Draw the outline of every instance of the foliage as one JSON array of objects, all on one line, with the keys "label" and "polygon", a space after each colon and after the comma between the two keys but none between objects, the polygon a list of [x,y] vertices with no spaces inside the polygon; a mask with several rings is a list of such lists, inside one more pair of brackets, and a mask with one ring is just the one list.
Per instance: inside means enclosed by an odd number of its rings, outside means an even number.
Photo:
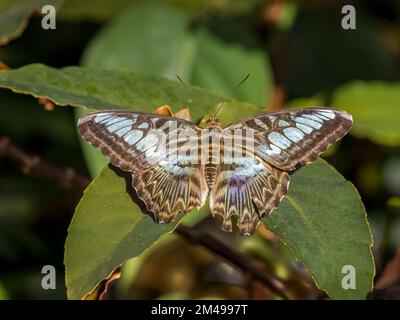
[{"label": "foliage", "polygon": [[[365,298],[368,292],[372,290],[371,283],[374,270],[370,254],[371,238],[366,223],[364,210],[355,189],[350,188],[344,189],[338,176],[331,173],[324,163],[302,169],[305,175],[298,184],[295,177],[290,189],[288,200],[291,206],[284,202],[272,217],[282,217],[266,225],[272,230],[277,230],[282,241],[290,244],[297,256],[312,272],[318,285],[333,297],[342,298],[348,294],[340,285],[341,269],[344,263],[356,265],[360,274],[358,291],[351,291],[351,298]],[[93,183],[76,209],[76,216],[71,225],[66,246],[66,265],[67,287],[72,298],[82,298],[92,290],[100,281],[109,276],[114,269],[130,258],[134,257],[159,238],[161,234],[172,230],[173,224],[165,228],[153,223],[149,217],[144,217],[126,193],[126,185],[106,168]],[[130,109],[152,111],[163,100],[172,106],[182,105],[188,93],[177,93],[180,87],[171,81],[153,76],[146,79],[141,75],[125,71],[99,71],[81,68],[69,68],[58,71],[37,64],[13,71],[3,72],[0,76],[0,84],[17,91],[46,97],[61,105],[88,105],[92,109],[101,109],[105,106],[127,107],[126,101],[131,101]],[[243,109],[252,109],[237,102],[225,106],[232,120],[241,118]],[[349,224],[360,229],[355,236],[344,237]],[[207,105],[200,106],[196,105],[189,109],[199,112],[207,113]],[[337,188],[336,197],[332,203],[326,200],[333,188]],[[204,101],[217,101],[214,95],[206,96],[206,91],[200,91],[204,96]],[[72,83],[79,81],[81,83],[76,94]],[[336,241],[338,231],[343,236],[343,241]],[[144,94],[149,99],[143,103],[139,98]],[[157,88],[158,95],[149,91],[152,87]],[[320,270],[330,270],[329,275]],[[339,251],[343,253],[342,257],[336,255]],[[137,86],[138,78],[141,82],[141,86]],[[311,184],[311,190],[304,189]],[[224,120],[223,111],[219,116]],[[127,92],[133,95],[128,99]],[[258,107],[253,107],[255,114]],[[126,222],[131,217],[130,225]],[[294,234],[298,241],[293,241]],[[107,250],[107,243],[112,247]],[[133,246],[138,251],[131,251]],[[340,206],[332,210],[332,206]],[[30,83],[35,83],[33,89]],[[179,88],[174,91],[170,88]],[[108,85],[109,80],[113,85]],[[302,226],[298,232],[298,226]]]},{"label": "foliage", "polygon": [[[232,238],[231,249],[242,248],[246,257],[253,257],[268,266],[275,265],[274,276],[290,287],[290,273],[294,277],[303,265],[317,286],[333,299],[365,299],[373,289],[375,267],[372,251],[372,237],[360,191],[370,217],[373,211],[372,228],[385,235],[382,247],[396,246],[396,240],[392,240],[396,224],[384,229],[377,222],[384,214],[385,202],[394,211],[397,205],[398,193],[395,182],[388,183],[384,175],[371,173],[371,168],[382,171],[389,161],[393,170],[400,170],[391,159],[397,159],[400,140],[397,69],[388,49],[380,50],[367,16],[361,16],[359,31],[347,35],[335,27],[336,20],[323,10],[313,20],[307,6],[297,1],[282,1],[281,15],[269,16],[270,7],[257,1],[211,1],[207,3],[165,0],[148,2],[134,1],[98,1],[96,6],[89,0],[79,12],[71,1],[66,1],[59,11],[60,25],[78,25],[83,21],[95,21],[97,33],[88,40],[86,35],[76,39],[82,53],[80,60],[67,65],[82,65],[54,68],[44,59],[41,64],[22,63],[23,67],[0,71],[0,87],[14,92],[1,91],[1,103],[9,101],[10,117],[18,119],[16,111],[23,103],[32,104],[27,95],[53,102],[57,106],[74,106],[75,121],[61,117],[72,108],[58,108],[52,113],[17,122],[18,126],[11,126],[9,121],[0,124],[6,133],[23,140],[34,132],[40,136],[51,135],[52,144],[69,145],[77,153],[78,141],[73,131],[78,117],[89,111],[116,108],[152,112],[161,105],[169,105],[175,112],[188,107],[194,122],[203,125],[209,114],[216,111],[218,103],[226,101],[218,116],[224,125],[238,119],[274,108],[320,105],[331,105],[350,112],[355,120],[351,135],[324,155],[339,171],[321,159],[295,172],[287,196],[276,210],[267,217],[252,240]],[[65,246],[66,290],[70,299],[96,297],[104,280],[122,266],[122,277],[118,282],[120,287],[132,286],[139,291],[138,276],[156,256],[168,259],[164,253],[178,244],[173,232],[180,223],[200,228],[210,225],[208,205],[166,225],[159,225],[139,207],[131,190],[129,176],[107,166],[107,160],[97,151],[82,141],[81,146],[88,170],[93,179],[75,209]],[[10,29],[0,34],[3,44],[21,35],[20,25],[26,23],[26,14],[39,2],[32,1],[22,14],[12,17],[6,13],[19,8],[10,4],[0,17],[0,25],[5,22]],[[357,271],[357,289],[345,291],[341,285],[343,265],[353,265]],[[21,198],[21,218],[40,203],[34,195]],[[194,297],[187,289],[165,290],[165,297]],[[8,289],[9,285],[0,275],[1,297],[13,296]],[[67,156],[58,156],[53,159],[71,159],[72,165],[84,163],[66,149]],[[361,178],[366,172],[376,186],[373,194]],[[264,226],[284,243],[277,250]],[[248,72],[251,77],[239,88],[235,87]],[[365,145],[373,147],[377,157],[361,155],[371,153]],[[222,234],[212,220],[213,234]],[[178,73],[186,83],[181,85],[175,78]],[[357,52],[366,52],[362,59],[357,59]],[[8,209],[0,210],[0,222]],[[184,278],[187,269],[180,269]],[[322,27],[314,28],[317,21]],[[0,233],[0,259],[2,245]],[[202,296],[215,296],[207,292]]]}]

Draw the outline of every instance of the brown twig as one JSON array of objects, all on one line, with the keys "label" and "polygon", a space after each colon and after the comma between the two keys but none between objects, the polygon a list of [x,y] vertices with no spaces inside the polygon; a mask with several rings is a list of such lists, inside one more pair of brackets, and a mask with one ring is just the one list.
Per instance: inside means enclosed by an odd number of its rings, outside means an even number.
[{"label": "brown twig", "polygon": [[0,136],[0,157],[4,157],[18,164],[24,174],[35,176],[45,180],[51,181],[64,188],[71,189],[76,189],[82,192],[90,182],[89,178],[77,174],[73,168],[67,167],[61,167],[50,163],[40,158],[40,156],[29,153],[13,143],[11,141],[8,137]]},{"label": "brown twig", "polygon": [[264,272],[259,268],[249,259],[235,252],[228,246],[210,234],[201,231],[197,229],[179,225],[174,231],[194,244],[199,244],[205,247],[214,253],[222,257],[248,274],[262,283],[273,292],[279,295],[283,298],[288,299],[288,297],[284,289],[284,285],[279,280]]}]

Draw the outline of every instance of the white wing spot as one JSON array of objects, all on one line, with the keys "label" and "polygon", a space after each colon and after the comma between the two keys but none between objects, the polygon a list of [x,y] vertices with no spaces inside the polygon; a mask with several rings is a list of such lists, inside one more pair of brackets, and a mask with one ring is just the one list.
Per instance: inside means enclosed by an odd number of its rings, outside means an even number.
[{"label": "white wing spot", "polygon": [[143,134],[143,132],[139,130],[132,130],[124,136],[124,140],[130,145],[132,145],[134,144],[142,138]]},{"label": "white wing spot", "polygon": [[320,122],[314,121],[306,118],[300,117],[298,117],[294,120],[297,122],[306,125],[315,129],[319,129],[323,126],[322,125]]},{"label": "white wing spot", "polygon": [[310,127],[303,124],[297,123],[296,124],[297,128],[298,128],[305,133],[308,134],[312,133],[313,129],[313,128]]},{"label": "white wing spot", "polygon": [[254,118],[254,123],[259,126],[265,129],[268,129],[268,126],[261,120],[256,118],[255,120]]},{"label": "white wing spot", "polygon": [[121,129],[115,132],[116,135],[120,137],[121,137],[127,133],[129,130],[130,132],[131,126],[127,126],[127,127]]},{"label": "white wing spot", "polygon": [[274,145],[275,144],[270,144],[270,148],[271,148],[270,150],[266,150],[266,154],[268,154],[268,155],[273,157],[274,156],[279,155],[281,153],[281,149]]},{"label": "white wing spot", "polygon": [[149,124],[146,122],[144,122],[137,127],[140,129],[145,129],[149,128]]},{"label": "white wing spot", "polygon": [[298,129],[293,127],[288,127],[290,128],[285,128],[283,131],[286,136],[286,137],[295,142],[298,142],[304,138],[304,133]]},{"label": "white wing spot", "polygon": [[155,134],[151,133],[146,136],[139,142],[136,144],[136,148],[141,151],[145,151],[151,148],[156,145],[158,141],[158,136]]},{"label": "white wing spot", "polygon": [[[112,133],[120,129],[124,128],[128,126],[130,126],[134,123],[131,120],[127,119],[127,120],[123,120],[108,126],[107,125],[107,130],[111,133]],[[125,119],[127,118],[119,118],[121,119]]]},{"label": "white wing spot", "polygon": [[94,120],[96,123],[103,122],[101,121],[107,120],[113,116],[110,114],[98,114],[100,115],[96,115],[94,119]]},{"label": "white wing spot", "polygon": [[268,146],[268,144],[263,144],[259,146],[256,150],[262,153],[267,153],[268,151],[272,151],[271,150]]},{"label": "white wing spot", "polygon": [[317,115],[305,114],[303,114],[302,117],[310,119],[318,122],[323,123],[324,119],[323,119]]},{"label": "white wing spot", "polygon": [[109,126],[118,122],[122,121],[126,119],[125,117],[114,117],[106,121],[101,122],[106,124],[106,126]]},{"label": "white wing spot", "polygon": [[335,117],[335,113],[333,111],[327,110],[325,111],[319,111],[318,113],[329,118],[330,119],[334,119]]},{"label": "white wing spot", "polygon": [[281,127],[289,126],[290,125],[287,121],[283,120],[279,120],[278,125]]},{"label": "white wing spot", "polygon": [[272,132],[268,135],[268,139],[275,145],[282,149],[286,149],[290,147],[292,143],[291,142],[291,141],[281,134],[276,132]]}]

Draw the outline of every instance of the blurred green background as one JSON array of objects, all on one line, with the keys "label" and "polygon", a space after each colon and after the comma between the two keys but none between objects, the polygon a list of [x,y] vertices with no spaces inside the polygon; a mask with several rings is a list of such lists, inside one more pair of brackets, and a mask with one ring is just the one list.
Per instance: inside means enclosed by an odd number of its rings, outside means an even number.
[{"label": "blurred green background", "polygon": [[[1,0],[0,9],[0,61],[12,69],[32,63],[41,63],[55,67],[78,65],[100,68],[122,68],[157,74],[174,79],[178,73],[187,83],[201,86],[223,95],[265,106],[265,110],[275,110],[288,106],[331,105],[352,112],[355,122],[352,134],[325,154],[326,159],[357,187],[365,204],[375,241],[374,252],[377,271],[377,288],[392,288],[383,298],[398,298],[400,258],[395,256],[400,244],[400,5],[396,0],[335,1],[317,0],[201,0],[128,1],[84,0],[46,1],[58,5],[56,30],[44,30],[41,26],[41,17],[37,12],[44,1],[13,1]],[[63,188],[23,173],[14,163],[4,158],[0,151],[0,299],[65,299],[63,255],[68,226],[82,190]],[[147,298],[240,298],[266,299],[272,296],[261,286],[202,247],[193,246],[173,233],[144,255],[128,263],[120,280],[112,283],[106,299]],[[80,175],[95,176],[105,163],[91,148],[82,149],[75,128],[77,114],[70,108],[58,108],[48,111],[33,98],[0,89],[0,136],[8,138],[23,149],[59,166],[74,168]],[[244,239],[231,234],[222,233],[213,221],[206,219],[198,224],[198,228],[210,231],[237,250],[255,259],[261,267],[271,269],[286,281],[293,293],[293,298],[325,298],[324,294],[316,289],[309,275],[277,238],[262,228],[255,236]],[[57,268],[57,290],[41,289],[41,267],[48,263]],[[344,30],[341,26],[343,15],[340,10],[346,3],[356,7],[356,30]],[[239,90],[235,91],[235,86],[249,72],[251,76]],[[25,29],[18,27],[28,15],[32,15]]]}]

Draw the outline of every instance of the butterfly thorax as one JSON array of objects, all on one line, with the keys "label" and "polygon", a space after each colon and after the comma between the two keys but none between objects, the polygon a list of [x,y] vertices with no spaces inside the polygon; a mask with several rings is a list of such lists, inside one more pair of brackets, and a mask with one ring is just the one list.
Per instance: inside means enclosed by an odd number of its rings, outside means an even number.
[{"label": "butterfly thorax", "polygon": [[211,117],[207,120],[206,125],[206,129],[222,129],[220,121],[216,118],[215,117]]}]

